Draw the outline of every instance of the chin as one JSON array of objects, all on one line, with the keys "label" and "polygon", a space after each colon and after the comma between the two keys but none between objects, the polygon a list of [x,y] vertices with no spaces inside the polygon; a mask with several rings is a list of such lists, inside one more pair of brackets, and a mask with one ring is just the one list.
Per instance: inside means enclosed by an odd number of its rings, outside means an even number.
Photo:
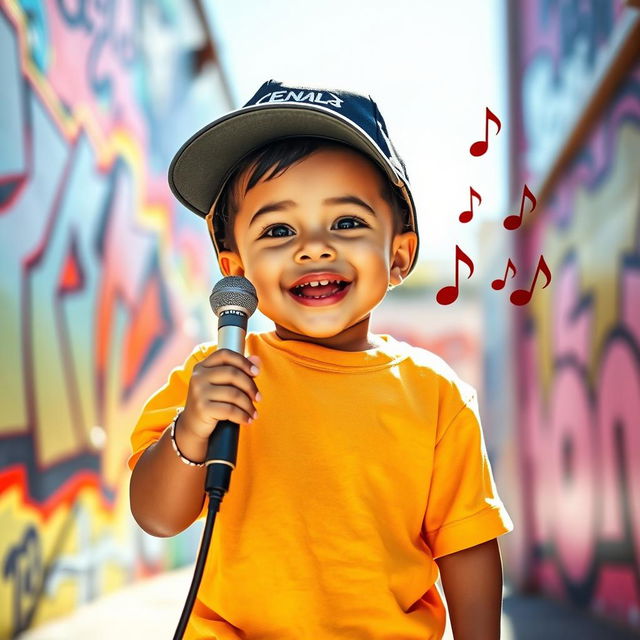
[{"label": "chin", "polygon": [[352,325],[347,325],[305,326],[299,326],[295,327],[282,323],[277,323],[283,328],[290,332],[312,338],[332,338],[342,333]]},{"label": "chin", "polygon": [[346,327],[343,328],[325,328],[327,329],[319,328],[301,328],[295,331],[296,333],[310,337],[317,338],[331,338],[343,333]]},{"label": "chin", "polygon": [[[350,330],[365,320],[369,314],[357,319],[352,319],[347,321],[329,322],[325,324],[321,322],[317,323],[290,329],[289,330],[309,337],[318,338],[333,338]],[[285,324],[281,326],[288,328]]]}]

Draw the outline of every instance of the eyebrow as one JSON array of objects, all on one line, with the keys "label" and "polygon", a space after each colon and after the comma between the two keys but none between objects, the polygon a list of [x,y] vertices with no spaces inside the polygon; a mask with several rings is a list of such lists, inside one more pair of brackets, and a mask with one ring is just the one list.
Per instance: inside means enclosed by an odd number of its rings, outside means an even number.
[{"label": "eyebrow", "polygon": [[[376,216],[374,209],[364,201],[355,195],[348,194],[343,196],[334,197],[323,200],[323,205],[331,205],[352,204],[365,209],[372,215]],[[261,215],[272,212],[281,211],[296,206],[297,202],[290,200],[285,200],[266,204],[255,212],[251,219],[249,226]]]}]

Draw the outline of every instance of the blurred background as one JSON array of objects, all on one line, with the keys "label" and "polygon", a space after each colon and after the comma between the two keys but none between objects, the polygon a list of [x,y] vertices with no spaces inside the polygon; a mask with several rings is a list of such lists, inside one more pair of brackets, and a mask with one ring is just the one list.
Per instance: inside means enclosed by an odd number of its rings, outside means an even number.
[{"label": "blurred background", "polygon": [[[211,287],[221,277],[204,222],[178,204],[169,191],[165,172],[175,151],[197,129],[248,100],[265,80],[352,89],[372,96],[382,110],[392,140],[406,163],[419,215],[422,254],[413,274],[374,311],[373,329],[437,352],[480,392],[483,427],[498,489],[516,528],[500,539],[506,582],[504,638],[627,638],[640,632],[640,1],[620,0],[352,1],[101,0],[0,0],[0,276],[2,349],[0,353],[0,638],[88,638],[171,637],[184,602],[204,521],[171,539],[149,537],[134,521],[129,510],[129,434],[144,403],[198,342],[212,339],[216,324],[207,301]],[[141,620],[169,613],[164,632],[118,630],[112,611]],[[446,306],[435,301],[438,290],[454,283],[457,246],[475,266],[459,265],[459,298]],[[515,289],[533,293],[527,305],[512,304]],[[271,329],[270,320],[255,314],[250,329]],[[472,156],[469,146],[486,138],[487,153]],[[520,228],[505,229],[504,218],[521,213]],[[473,220],[463,225],[458,217],[474,204]],[[490,285],[508,275],[502,290]],[[487,108],[501,122],[486,121]]]}]

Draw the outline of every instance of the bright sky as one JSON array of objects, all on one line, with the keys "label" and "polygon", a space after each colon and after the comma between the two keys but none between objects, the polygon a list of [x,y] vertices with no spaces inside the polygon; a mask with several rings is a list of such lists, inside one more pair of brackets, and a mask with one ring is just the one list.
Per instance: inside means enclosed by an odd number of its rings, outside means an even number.
[{"label": "bright sky", "polygon": [[[395,146],[406,163],[418,214],[421,243],[420,258],[433,270],[452,269],[456,243],[472,257],[478,253],[478,232],[483,221],[494,220],[497,228],[506,208],[508,132],[503,3],[498,0],[459,0],[455,2],[394,0],[299,2],[291,0],[254,0],[250,1],[206,0],[211,25],[238,107],[248,100],[265,80],[272,78],[290,84],[343,87],[372,96],[380,108]],[[502,132],[496,138],[490,125],[490,149],[483,157],[471,157],[468,146],[484,136],[485,106],[502,119]],[[483,204],[475,206],[474,220],[462,225],[457,216],[470,205],[469,186],[481,194]]]}]

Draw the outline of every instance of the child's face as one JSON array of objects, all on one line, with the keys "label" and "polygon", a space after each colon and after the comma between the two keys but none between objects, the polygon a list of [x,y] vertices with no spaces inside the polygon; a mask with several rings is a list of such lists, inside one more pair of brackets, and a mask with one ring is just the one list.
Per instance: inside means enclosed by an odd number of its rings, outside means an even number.
[{"label": "child's face", "polygon": [[[237,252],[219,252],[220,267],[225,275],[245,275],[256,287],[260,311],[275,322],[278,335],[283,338],[309,341],[344,350],[360,350],[370,348],[368,337],[369,313],[385,296],[389,284],[399,284],[408,271],[416,246],[415,232],[393,235],[393,211],[381,196],[379,175],[366,159],[349,150],[325,149],[312,154],[271,180],[262,180],[241,199],[234,227]],[[291,289],[301,278],[306,281],[346,280],[349,284],[337,287],[333,284],[302,288],[302,298]],[[370,206],[374,211],[354,202],[327,202],[327,199],[355,197]],[[247,175],[240,180],[240,194],[244,193]],[[256,216],[268,204],[269,210]]]}]

